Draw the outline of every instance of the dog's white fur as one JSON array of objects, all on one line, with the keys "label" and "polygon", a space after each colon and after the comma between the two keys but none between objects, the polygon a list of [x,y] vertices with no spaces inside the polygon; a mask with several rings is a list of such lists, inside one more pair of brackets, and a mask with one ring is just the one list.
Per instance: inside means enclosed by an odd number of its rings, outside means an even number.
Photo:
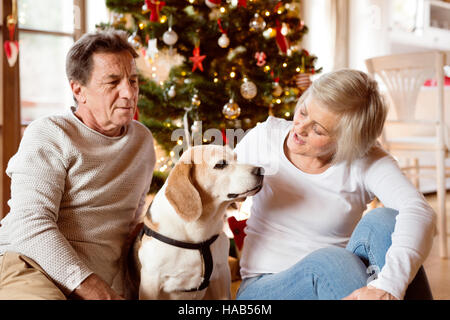
[{"label": "dog's white fur", "polygon": [[[197,243],[207,240],[217,233],[221,236],[210,246],[213,258],[213,272],[210,279],[209,287],[201,291],[187,292],[181,291],[198,287],[203,281],[203,262],[199,251],[176,247],[144,235],[137,252],[141,266],[139,295],[139,299],[230,299],[230,272],[228,263],[229,241],[223,230],[224,217],[226,209],[232,202],[241,200],[259,191],[262,184],[262,176],[255,174],[256,167],[237,163],[234,153],[227,147],[209,145],[190,148],[184,153],[161,189],[156,195],[149,210],[150,220],[147,215],[145,223],[159,233],[167,237],[181,241]],[[225,168],[220,168],[220,161],[227,161]]]}]

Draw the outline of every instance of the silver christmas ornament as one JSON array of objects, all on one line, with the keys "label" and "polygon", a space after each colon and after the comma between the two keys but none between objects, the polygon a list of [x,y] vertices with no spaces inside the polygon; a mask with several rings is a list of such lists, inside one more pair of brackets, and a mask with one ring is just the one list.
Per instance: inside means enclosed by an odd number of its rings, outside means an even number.
[{"label": "silver christmas ornament", "polygon": [[169,88],[168,95],[170,98],[174,98],[176,95],[175,85],[173,85]]},{"label": "silver christmas ornament", "polygon": [[218,43],[220,47],[225,48],[229,46],[230,41],[228,37],[224,32],[221,37],[218,39]]},{"label": "silver christmas ornament", "polygon": [[240,115],[241,111],[241,110],[238,104],[233,101],[235,100],[231,99],[230,98],[229,102],[224,105],[222,112],[226,119],[231,120],[235,119]]},{"label": "silver christmas ornament", "polygon": [[242,96],[246,99],[251,99],[255,97],[257,93],[257,88],[255,84],[251,81],[244,77],[243,82],[240,88],[240,92]]},{"label": "silver christmas ornament", "polygon": [[142,47],[141,43],[141,39],[137,34],[136,32],[134,33],[128,37],[128,42],[136,49],[140,49]]},{"label": "silver christmas ornament", "polygon": [[251,31],[255,31],[258,32],[263,31],[266,26],[266,23],[262,17],[257,13],[256,12],[254,16],[250,21],[249,26]]},{"label": "silver christmas ornament", "polygon": [[177,42],[178,38],[178,37],[177,33],[170,28],[163,34],[163,42],[167,45],[171,46],[175,44]]}]

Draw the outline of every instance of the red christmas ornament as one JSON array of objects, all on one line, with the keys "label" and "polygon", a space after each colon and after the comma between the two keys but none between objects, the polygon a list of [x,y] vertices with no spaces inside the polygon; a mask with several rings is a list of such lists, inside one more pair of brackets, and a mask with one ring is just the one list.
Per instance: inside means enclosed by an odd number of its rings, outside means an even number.
[{"label": "red christmas ornament", "polygon": [[265,65],[266,63],[266,55],[265,53],[261,51],[262,52],[256,52],[255,54],[255,58],[257,61],[256,65],[260,67]]},{"label": "red christmas ornament", "polygon": [[206,55],[204,55],[200,56],[200,49],[199,47],[195,47],[193,50],[193,57],[188,58],[193,62],[193,66],[192,71],[193,73],[198,67],[202,72],[204,71],[203,67],[202,62],[206,57]]},{"label": "red christmas ornament", "polygon": [[245,8],[247,7],[247,0],[238,0],[238,6],[241,6]]},{"label": "red christmas ornament", "polygon": [[286,53],[288,48],[288,43],[287,39],[281,32],[281,28],[282,28],[280,23],[279,20],[276,20],[276,41],[279,48],[283,53]]},{"label": "red christmas ornament", "polygon": [[159,19],[159,11],[165,6],[165,2],[164,1],[152,0],[145,0],[147,7],[151,12],[150,19],[151,22],[157,22]]},{"label": "red christmas ornament", "polygon": [[16,64],[19,53],[19,45],[18,41],[11,41],[7,40],[5,41],[4,42],[4,48],[7,60],[10,67],[12,67]]},{"label": "red christmas ornament", "polygon": [[139,110],[140,109],[136,108],[136,111],[133,117],[133,120],[137,120],[138,122],[139,118]]},{"label": "red christmas ornament", "polygon": [[246,235],[244,231],[245,227],[246,227],[247,219],[239,221],[233,216],[232,216],[228,218],[228,223],[231,231],[232,231],[236,245],[239,250],[242,250],[244,239]]},{"label": "red christmas ornament", "polygon": [[221,0],[205,0],[205,2],[208,6],[209,7],[216,7],[220,5],[221,4]]}]

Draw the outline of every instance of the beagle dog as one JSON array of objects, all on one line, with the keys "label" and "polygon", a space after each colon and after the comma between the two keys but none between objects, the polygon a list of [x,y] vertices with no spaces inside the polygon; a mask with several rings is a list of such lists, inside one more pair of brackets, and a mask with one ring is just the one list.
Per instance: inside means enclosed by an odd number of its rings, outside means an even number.
[{"label": "beagle dog", "polygon": [[229,241],[223,230],[226,209],[233,202],[242,201],[248,196],[254,195],[262,188],[263,176],[262,168],[237,163],[236,156],[230,148],[215,145],[193,146],[183,154],[171,172],[162,188],[157,193],[144,219],[144,228],[134,245],[138,257],[137,266],[140,273],[139,299],[230,299],[230,291],[231,277],[228,263]]}]

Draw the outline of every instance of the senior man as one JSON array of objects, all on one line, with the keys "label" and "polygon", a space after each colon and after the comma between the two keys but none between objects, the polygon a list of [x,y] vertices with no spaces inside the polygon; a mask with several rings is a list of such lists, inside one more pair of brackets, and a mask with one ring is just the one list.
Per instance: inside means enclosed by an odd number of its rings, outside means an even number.
[{"label": "senior man", "polygon": [[11,179],[10,213],[1,221],[0,234],[0,299],[122,299],[124,269],[120,260],[124,255],[127,241],[140,221],[155,162],[155,153],[151,132],[143,125],[133,119],[137,106],[139,88],[135,60],[137,54],[127,41],[126,32],[109,30],[85,35],[74,44],[67,55],[66,72],[77,107],[73,107],[62,113],[38,119],[31,123],[25,131],[18,151],[8,163],[7,172]]}]

